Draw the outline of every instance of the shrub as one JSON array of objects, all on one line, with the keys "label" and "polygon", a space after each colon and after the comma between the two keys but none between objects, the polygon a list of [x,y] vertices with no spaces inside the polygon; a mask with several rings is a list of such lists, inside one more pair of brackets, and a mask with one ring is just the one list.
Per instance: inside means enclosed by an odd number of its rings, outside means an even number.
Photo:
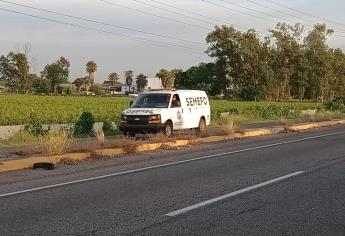
[{"label": "shrub", "polygon": [[95,122],[95,120],[93,114],[90,112],[83,112],[79,119],[76,123],[74,127],[74,135],[91,135],[93,132],[93,126]]},{"label": "shrub", "polygon": [[49,132],[49,128],[45,130],[42,125],[38,117],[34,112],[30,112],[28,118],[27,123],[24,128],[25,131],[33,135],[34,136],[39,136],[47,134]]},{"label": "shrub", "polygon": [[62,131],[50,133],[42,137],[42,139],[40,145],[42,149],[43,154],[48,155],[46,156],[58,155],[62,154],[67,150],[69,141],[70,135],[67,131],[62,130]]},{"label": "shrub", "polygon": [[103,124],[102,128],[105,134],[107,135],[111,135],[115,133],[116,133],[116,127],[114,123],[109,120],[105,120],[104,122],[103,120]]}]

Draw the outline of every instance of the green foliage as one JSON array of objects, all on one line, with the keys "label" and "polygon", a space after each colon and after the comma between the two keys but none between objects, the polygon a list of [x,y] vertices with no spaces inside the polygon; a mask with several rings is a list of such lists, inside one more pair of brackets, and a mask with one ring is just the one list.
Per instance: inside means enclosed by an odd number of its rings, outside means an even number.
[{"label": "green foliage", "polygon": [[6,56],[2,55],[0,58],[0,81],[3,81],[5,86],[11,90],[9,91],[20,93],[27,93],[31,89],[32,83],[30,79],[29,72],[29,64],[26,55],[22,53],[15,53],[11,52]]},{"label": "green foliage", "polygon": [[45,124],[54,124],[75,123],[83,111],[89,111],[93,113],[96,121],[102,121],[110,118],[115,121],[120,121],[121,112],[128,107],[128,104],[131,98],[125,97],[115,97],[111,96],[107,97],[93,96],[52,96],[42,95],[38,96],[32,95],[0,94],[0,125],[15,125],[24,124],[27,122],[29,113],[34,110],[40,121]]},{"label": "green foliage", "polygon": [[[89,111],[94,115],[94,119],[99,122],[110,120],[116,123],[120,120],[121,112],[128,107],[129,101],[132,99],[128,97],[118,97],[108,96],[104,97],[96,96],[49,96],[43,95],[39,96],[29,95],[0,94],[0,125],[15,125],[27,123],[29,113],[34,109],[39,120],[44,124],[57,124],[74,123],[78,121],[80,114],[84,111]],[[318,103],[312,102],[248,102],[210,99],[212,119],[217,119],[222,112],[229,112],[233,114],[243,115],[249,117],[258,118],[262,119],[256,106],[267,108],[270,105],[275,105],[278,107],[287,107],[297,112],[289,115],[294,116],[299,116],[299,111],[309,109],[315,109]]]},{"label": "green foliage", "polygon": [[49,129],[43,129],[42,123],[41,122],[37,116],[36,113],[32,112],[30,112],[28,116],[28,119],[26,124],[24,127],[24,131],[34,136],[41,136],[47,134],[49,131]]},{"label": "green foliage", "polygon": [[[207,72],[203,72],[204,83],[212,85],[212,95],[221,94],[233,99],[250,100],[271,100],[304,99],[325,100],[332,99],[345,93],[345,54],[339,49],[333,49],[328,46],[327,39],[334,31],[327,28],[325,24],[315,24],[312,30],[306,33],[303,26],[299,24],[293,25],[288,25],[284,23],[278,23],[276,27],[271,31],[269,36],[261,40],[254,30],[243,32],[238,31],[232,27],[224,26],[217,27],[207,35],[206,40],[209,45],[207,52],[210,56],[216,59],[213,67],[206,70],[214,77],[211,81],[205,82]],[[194,66],[177,78],[178,87],[190,87],[197,75],[187,76],[192,71],[196,71]]]},{"label": "green foliage", "polygon": [[64,57],[60,57],[57,61],[51,64],[46,65],[43,71],[41,72],[42,78],[48,80],[50,84],[50,92],[56,92],[56,88],[57,89],[59,84],[63,84],[68,83],[69,69],[70,65],[69,61],[65,58]]},{"label": "green foliage", "polygon": [[344,112],[345,114],[345,104],[341,101],[327,101],[323,103],[323,108],[327,111],[333,111],[331,112],[337,111]]},{"label": "green foliage", "polygon": [[74,129],[74,135],[89,135],[93,134],[93,126],[95,122],[95,120],[93,114],[90,112],[83,112],[79,119],[75,124]]},{"label": "green foliage", "polygon": [[104,94],[103,87],[103,86],[98,84],[94,84],[90,87],[89,91],[95,94],[96,95],[102,95]]},{"label": "green foliage", "polygon": [[115,72],[113,72],[109,74],[108,79],[109,80],[105,81],[105,84],[110,84],[108,85],[114,86],[119,83],[119,77],[117,73]]}]

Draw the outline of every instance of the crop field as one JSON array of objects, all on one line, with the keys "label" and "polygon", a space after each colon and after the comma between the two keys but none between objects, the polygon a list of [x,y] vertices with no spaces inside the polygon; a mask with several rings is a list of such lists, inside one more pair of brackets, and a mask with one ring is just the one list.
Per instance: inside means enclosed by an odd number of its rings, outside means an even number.
[{"label": "crop field", "polygon": [[[26,123],[30,112],[36,113],[41,122],[47,124],[53,124],[72,123],[76,121],[83,111],[89,111],[93,113],[97,121],[111,120],[116,122],[120,119],[121,111],[129,106],[129,102],[134,98],[126,97],[68,96],[48,96],[28,95],[2,94],[0,97],[0,125],[17,125]],[[315,109],[317,104],[313,102],[249,102],[239,101],[217,100],[211,100],[211,109],[213,118],[218,118],[222,112],[228,112],[235,115],[241,115],[249,118],[261,120],[287,118],[294,118],[300,116],[300,111],[307,109]]]}]

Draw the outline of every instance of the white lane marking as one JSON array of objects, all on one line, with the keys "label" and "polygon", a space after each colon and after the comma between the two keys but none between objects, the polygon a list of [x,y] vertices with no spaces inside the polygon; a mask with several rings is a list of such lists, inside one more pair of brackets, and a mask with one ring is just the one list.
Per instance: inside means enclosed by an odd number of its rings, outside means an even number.
[{"label": "white lane marking", "polygon": [[277,182],[304,173],[304,171],[299,171],[277,178],[258,184],[233,192],[224,195],[196,204],[192,205],[188,207],[165,214],[165,216],[173,217],[182,214],[186,213],[186,212],[194,210],[219,201],[250,191]]},{"label": "white lane marking", "polygon": [[146,167],[122,172],[109,174],[72,181],[65,182],[56,184],[50,185],[34,188],[22,190],[8,193],[0,194],[0,198],[5,197],[17,195],[25,193],[33,192],[41,190],[48,189],[69,185],[86,182],[112,177],[129,174],[158,168],[170,166],[177,165],[190,162],[202,160],[215,157],[234,154],[262,149],[272,147],[304,141],[316,139],[324,137],[333,136],[345,133],[345,131],[341,131],[343,132],[338,132],[327,134],[309,137],[298,139],[271,144],[255,147],[249,148],[233,151],[216,154],[209,155],[201,157],[184,160],[163,164]]}]

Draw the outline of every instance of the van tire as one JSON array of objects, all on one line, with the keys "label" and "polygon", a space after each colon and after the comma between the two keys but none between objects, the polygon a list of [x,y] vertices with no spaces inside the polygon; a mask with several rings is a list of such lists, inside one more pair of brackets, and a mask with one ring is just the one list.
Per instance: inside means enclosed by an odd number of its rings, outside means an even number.
[{"label": "van tire", "polygon": [[167,121],[164,126],[163,129],[163,134],[168,137],[170,137],[172,135],[173,131],[173,125],[171,121]]},{"label": "van tire", "polygon": [[202,117],[199,122],[198,131],[199,134],[204,134],[206,131],[206,122],[204,118]]}]

